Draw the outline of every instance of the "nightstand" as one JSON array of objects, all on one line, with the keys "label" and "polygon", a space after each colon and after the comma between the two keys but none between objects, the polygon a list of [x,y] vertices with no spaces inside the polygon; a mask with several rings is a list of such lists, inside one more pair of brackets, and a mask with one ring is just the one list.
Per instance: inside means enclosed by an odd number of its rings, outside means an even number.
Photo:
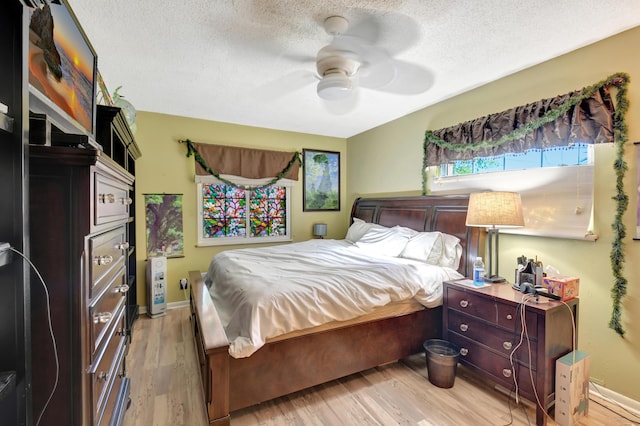
[{"label": "nightstand", "polygon": [[539,296],[541,303],[527,302],[524,312],[524,321],[530,342],[528,346],[526,338],[513,355],[513,369],[510,360],[510,354],[519,343],[522,329],[521,306],[525,294],[513,289],[509,283],[495,284],[487,287],[477,288],[449,280],[444,283],[443,318],[443,338],[461,347],[460,363],[473,371],[510,390],[514,390],[514,374],[517,379],[519,394],[536,404],[536,425],[546,425],[546,414],[536,401],[540,402],[547,411],[553,406],[555,399],[555,361],[572,350],[573,337],[572,312],[577,326],[578,299],[572,299],[565,304]]}]

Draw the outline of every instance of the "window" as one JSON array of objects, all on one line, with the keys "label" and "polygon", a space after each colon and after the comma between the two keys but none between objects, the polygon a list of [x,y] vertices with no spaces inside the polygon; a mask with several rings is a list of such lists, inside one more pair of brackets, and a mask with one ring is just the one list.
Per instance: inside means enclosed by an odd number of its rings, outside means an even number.
[{"label": "window", "polygon": [[223,245],[291,241],[290,210],[290,189],[294,182],[283,178],[275,184],[260,189],[260,185],[268,183],[271,179],[247,179],[229,176],[223,178],[243,187],[256,189],[246,189],[225,183],[211,176],[196,176],[198,192],[198,245]]},{"label": "window", "polygon": [[531,149],[521,154],[509,153],[497,156],[485,157],[476,157],[471,160],[462,160],[440,165],[440,176],[453,176],[469,174],[478,174],[499,171],[520,170],[546,167],[569,166],[593,164],[593,145],[582,143],[577,143],[570,146],[553,147],[544,149]]},{"label": "window", "polygon": [[428,181],[429,193],[435,195],[468,193],[487,190],[502,191],[515,191],[521,194],[525,224],[524,228],[505,229],[500,232],[527,235],[593,240],[597,238],[593,225],[594,157],[598,151],[612,145],[575,144],[570,147],[556,147],[544,149],[531,149],[522,154],[507,154],[491,157],[478,157],[471,160],[461,160],[428,169]]}]

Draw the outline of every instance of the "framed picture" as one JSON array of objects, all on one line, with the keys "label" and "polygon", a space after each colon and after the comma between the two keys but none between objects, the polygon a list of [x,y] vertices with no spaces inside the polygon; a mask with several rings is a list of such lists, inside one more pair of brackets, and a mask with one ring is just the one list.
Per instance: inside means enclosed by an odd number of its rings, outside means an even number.
[{"label": "framed picture", "polygon": [[164,256],[168,258],[177,257],[184,257],[183,227],[182,194],[144,194],[145,198],[146,216],[146,231],[147,257]]},{"label": "framed picture", "polygon": [[303,211],[340,211],[340,153],[320,150],[303,149]]}]

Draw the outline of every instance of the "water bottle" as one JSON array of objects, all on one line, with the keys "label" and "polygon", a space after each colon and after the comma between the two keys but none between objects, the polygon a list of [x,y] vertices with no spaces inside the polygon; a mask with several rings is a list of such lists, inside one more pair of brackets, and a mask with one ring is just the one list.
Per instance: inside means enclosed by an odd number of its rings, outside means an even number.
[{"label": "water bottle", "polygon": [[476,257],[473,266],[473,281],[474,285],[479,286],[484,285],[484,280],[485,272],[484,265],[482,257]]}]

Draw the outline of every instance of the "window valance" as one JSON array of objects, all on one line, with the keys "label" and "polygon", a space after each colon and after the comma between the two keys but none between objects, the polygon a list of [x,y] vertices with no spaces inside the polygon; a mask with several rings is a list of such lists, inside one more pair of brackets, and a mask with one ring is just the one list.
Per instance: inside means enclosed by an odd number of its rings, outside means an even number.
[{"label": "window valance", "polygon": [[614,107],[609,90],[610,85],[619,85],[626,80],[623,75],[617,74],[600,83],[569,93],[531,103],[475,119],[446,128],[425,132],[425,167],[442,164],[457,160],[468,160],[478,156],[492,156],[507,153],[522,153],[529,149],[538,148],[542,149],[555,146],[568,146],[576,142],[589,143],[611,143],[614,139]]},{"label": "window valance", "polygon": [[[187,146],[187,157],[194,156],[195,160],[195,169],[196,175],[211,175],[229,185],[245,189],[257,189],[271,186],[283,178],[298,180],[299,170],[301,163],[301,154],[297,152],[290,152],[274,151],[195,143],[190,140],[178,140]],[[257,187],[247,187],[233,183],[220,175],[231,175],[251,179],[272,178],[269,182]]]},{"label": "window valance", "polygon": [[207,166],[219,174],[233,175],[253,179],[277,177],[298,180],[300,162],[299,153],[246,148],[197,143],[187,140],[180,142],[186,143],[190,151],[186,156],[197,153],[205,161],[199,161],[196,155],[195,169],[197,175],[207,175],[212,173],[206,170]]}]

